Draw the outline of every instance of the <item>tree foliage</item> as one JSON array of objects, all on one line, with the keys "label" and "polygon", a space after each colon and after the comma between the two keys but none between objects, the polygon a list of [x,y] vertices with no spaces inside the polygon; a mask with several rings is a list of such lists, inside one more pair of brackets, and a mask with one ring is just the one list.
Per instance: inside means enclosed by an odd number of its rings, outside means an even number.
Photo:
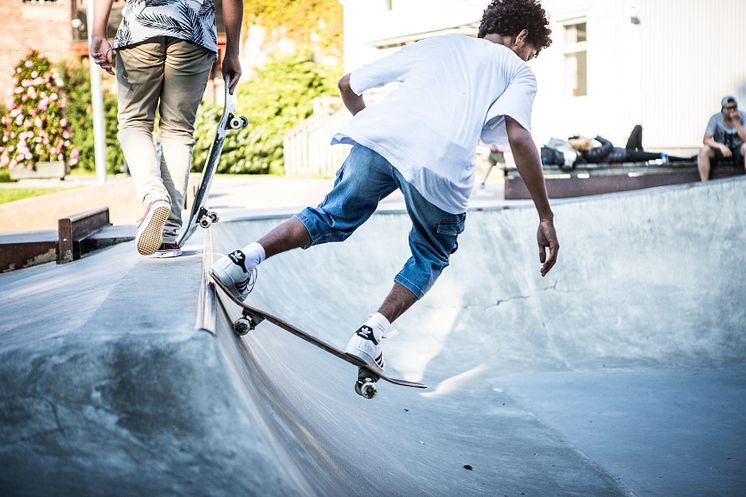
[{"label": "tree foliage", "polygon": [[324,55],[341,57],[343,50],[343,13],[342,6],[338,0],[244,0],[244,7],[245,18],[249,24],[255,24],[262,25],[277,36],[290,39],[301,45],[318,45]]},{"label": "tree foliage", "polygon": [[[60,64],[58,70],[61,78],[65,83],[65,92],[68,103],[66,110],[72,131],[72,142],[78,149],[80,154],[79,161],[80,167],[89,170],[95,170],[94,138],[92,130],[92,104],[89,68],[77,61],[68,61]],[[107,168],[109,173],[122,172],[125,162],[117,137],[117,96],[109,91],[103,91]]]},{"label": "tree foliage", "polygon": [[[251,122],[247,128],[228,132],[219,166],[218,172],[239,173],[280,173],[283,168],[283,142],[285,134],[294,126],[311,115],[313,111],[313,99],[322,95],[336,94],[337,90],[332,82],[338,77],[339,71],[314,62],[309,51],[273,59],[258,70],[255,77],[239,85],[237,97],[237,114],[245,114]],[[202,105],[195,126],[194,170],[201,170],[208,153],[222,109],[217,106]]]}]

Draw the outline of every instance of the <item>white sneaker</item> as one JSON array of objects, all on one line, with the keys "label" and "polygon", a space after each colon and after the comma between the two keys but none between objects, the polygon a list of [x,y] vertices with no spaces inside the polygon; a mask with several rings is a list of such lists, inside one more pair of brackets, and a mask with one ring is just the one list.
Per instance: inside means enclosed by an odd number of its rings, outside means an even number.
[{"label": "white sneaker", "polygon": [[376,340],[372,328],[364,324],[352,335],[345,348],[346,353],[364,361],[368,363],[374,363],[383,370],[385,366],[385,363],[382,352],[381,340]]},{"label": "white sneaker", "polygon": [[148,205],[138,227],[138,231],[135,240],[138,253],[145,256],[152,255],[160,248],[163,238],[163,229],[170,214],[170,206],[169,201],[160,199],[152,202]]},{"label": "white sneaker", "polygon": [[249,272],[246,266],[246,258],[244,252],[237,250],[227,255],[222,257],[216,262],[212,266],[210,270],[212,277],[217,279],[226,286],[237,299],[244,301],[252,290],[256,281],[257,273],[257,268],[254,268]]}]

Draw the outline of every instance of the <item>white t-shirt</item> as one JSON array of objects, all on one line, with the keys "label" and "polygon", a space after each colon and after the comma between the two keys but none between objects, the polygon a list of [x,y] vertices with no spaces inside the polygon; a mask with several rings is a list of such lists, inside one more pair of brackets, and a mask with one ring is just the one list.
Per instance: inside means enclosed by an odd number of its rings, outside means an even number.
[{"label": "white t-shirt", "polygon": [[453,34],[432,37],[404,47],[392,55],[361,68],[351,73],[351,88],[358,95],[369,89],[397,80],[401,85],[381,102],[361,111],[333,137],[332,143],[358,143],[381,154],[430,202],[446,212],[457,214],[465,211],[473,188],[475,166],[473,157],[480,138],[489,144],[508,145],[504,116],[510,116],[530,132],[530,116],[536,89],[535,77],[529,67],[510,49],[486,40]]}]

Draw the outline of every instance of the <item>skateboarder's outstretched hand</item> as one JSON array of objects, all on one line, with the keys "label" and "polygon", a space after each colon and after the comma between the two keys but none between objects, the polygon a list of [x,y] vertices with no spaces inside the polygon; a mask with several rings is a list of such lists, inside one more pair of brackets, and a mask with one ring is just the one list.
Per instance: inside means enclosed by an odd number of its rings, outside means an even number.
[{"label": "skateboarder's outstretched hand", "polygon": [[90,54],[94,61],[103,69],[110,74],[115,75],[111,65],[112,64],[113,54],[112,47],[105,36],[95,35],[91,36]]},{"label": "skateboarder's outstretched hand", "polygon": [[[537,232],[537,240],[539,247],[539,258],[542,263],[541,274],[544,277],[552,268],[556,262],[559,249],[559,245],[553,221],[549,220],[541,220]],[[549,256],[547,259],[546,250],[549,249]]]}]

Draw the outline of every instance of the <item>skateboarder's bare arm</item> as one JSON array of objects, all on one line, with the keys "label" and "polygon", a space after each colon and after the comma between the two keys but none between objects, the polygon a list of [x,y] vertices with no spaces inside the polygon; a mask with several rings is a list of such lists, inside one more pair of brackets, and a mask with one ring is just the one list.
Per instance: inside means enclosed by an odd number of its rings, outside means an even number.
[{"label": "skateboarder's bare arm", "polygon": [[347,108],[353,116],[365,108],[365,103],[363,97],[358,95],[351,89],[350,82],[350,74],[345,74],[339,81],[338,86],[340,90],[342,100]]},{"label": "skateboarder's bare arm", "polygon": [[93,27],[91,36],[90,54],[96,64],[113,76],[114,72],[111,66],[113,57],[112,49],[106,37],[107,26],[113,0],[95,0]]},{"label": "skateboarder's bare arm", "polygon": [[230,75],[230,81],[229,92],[233,94],[242,73],[239,58],[239,53],[241,26],[243,14],[243,0],[222,0],[222,5],[223,17],[226,34],[226,50],[222,65],[222,72],[224,79],[226,75]]},{"label": "skateboarder's bare arm", "polygon": [[[559,246],[553,222],[553,213],[549,204],[541,163],[536,146],[530,133],[511,117],[506,116],[506,125],[508,137],[517,167],[522,178],[525,183],[539,214],[540,222],[537,232],[537,240],[539,247],[539,258],[542,263],[541,273],[543,277],[549,272],[556,262]],[[549,258],[546,254],[547,249],[549,250]]]}]

